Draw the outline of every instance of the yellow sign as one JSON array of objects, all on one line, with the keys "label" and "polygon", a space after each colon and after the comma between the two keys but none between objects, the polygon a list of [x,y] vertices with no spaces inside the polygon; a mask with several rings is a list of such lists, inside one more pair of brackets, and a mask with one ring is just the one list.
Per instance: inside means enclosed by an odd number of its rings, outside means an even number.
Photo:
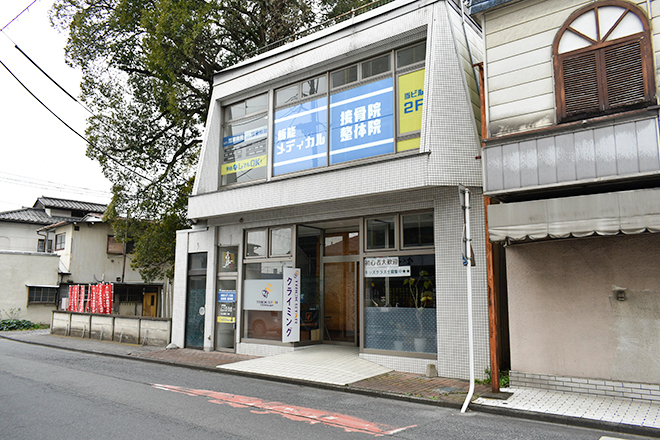
[{"label": "yellow sign", "polygon": [[399,152],[409,150],[416,149],[420,147],[420,137],[414,137],[416,138],[409,139],[402,141],[397,142],[397,151]]},{"label": "yellow sign", "polygon": [[422,113],[424,92],[424,79],[425,69],[412,72],[398,77],[398,86],[399,94],[398,98],[399,106],[399,134],[404,134],[421,130]]},{"label": "yellow sign", "polygon": [[257,168],[266,166],[267,160],[267,155],[264,155],[225,164],[222,164],[221,175],[226,175],[249,171],[249,170]]},{"label": "yellow sign", "polygon": [[235,317],[223,316],[218,316],[217,318],[217,322],[220,323],[232,323],[236,322],[236,318]]}]

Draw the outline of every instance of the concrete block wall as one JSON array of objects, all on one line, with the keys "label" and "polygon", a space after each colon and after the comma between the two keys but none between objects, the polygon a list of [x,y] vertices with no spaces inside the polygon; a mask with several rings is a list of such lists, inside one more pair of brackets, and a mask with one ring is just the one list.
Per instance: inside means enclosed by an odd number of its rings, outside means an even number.
[{"label": "concrete block wall", "polygon": [[158,346],[167,346],[171,339],[171,319],[167,318],[135,317],[126,317],[111,315],[88,314],[64,311],[54,311],[51,320],[51,334],[124,343]]}]

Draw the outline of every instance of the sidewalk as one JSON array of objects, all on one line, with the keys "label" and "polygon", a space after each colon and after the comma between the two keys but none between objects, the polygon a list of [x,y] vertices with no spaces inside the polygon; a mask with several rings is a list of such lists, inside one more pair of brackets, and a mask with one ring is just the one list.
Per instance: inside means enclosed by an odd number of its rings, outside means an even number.
[{"label": "sidewalk", "polygon": [[[278,358],[274,356],[268,358],[188,349],[167,350],[161,347],[130,345],[51,335],[48,330],[20,332],[0,332],[0,337],[17,341],[95,354],[129,358],[225,373],[263,378],[339,390],[459,409],[465,400],[469,387],[468,381],[443,378],[429,378],[422,375],[392,371],[381,373],[376,369],[377,375],[341,385],[331,380],[303,379],[293,374],[272,375],[267,368],[254,369],[254,361]],[[660,437],[660,405],[635,402],[631,400],[528,389],[503,389],[499,396],[492,396],[490,386],[476,385],[474,395],[469,410],[537,420],[652,437]],[[344,368],[356,368],[352,363]],[[308,354],[312,350],[300,350]]]}]

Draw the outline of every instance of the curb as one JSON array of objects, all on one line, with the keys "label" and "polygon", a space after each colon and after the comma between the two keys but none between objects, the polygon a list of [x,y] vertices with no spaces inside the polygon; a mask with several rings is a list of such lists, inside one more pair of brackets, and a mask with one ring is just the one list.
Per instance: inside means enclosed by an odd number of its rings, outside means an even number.
[{"label": "curb", "polygon": [[[47,344],[42,342],[28,341],[13,338],[0,334],[0,338],[22,343],[82,353],[107,356],[124,359],[135,360],[189,369],[193,369],[269,381],[367,396],[460,410],[462,403],[424,398],[368,389],[359,387],[352,387],[348,384],[343,386],[255,373],[232,370],[228,370],[178,362],[172,362],[160,359],[144,358],[137,355],[127,355]],[[471,402],[468,409],[470,411],[562,425],[580,427],[624,434],[660,438],[660,429],[626,424],[529,411],[485,405]]]}]

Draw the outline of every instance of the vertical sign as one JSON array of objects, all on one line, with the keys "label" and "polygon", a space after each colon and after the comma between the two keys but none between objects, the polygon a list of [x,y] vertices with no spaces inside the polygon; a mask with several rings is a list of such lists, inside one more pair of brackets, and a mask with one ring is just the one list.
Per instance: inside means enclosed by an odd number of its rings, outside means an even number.
[{"label": "vertical sign", "polygon": [[275,175],[318,167],[327,165],[327,98],[323,97],[275,112],[275,142],[273,166],[273,174]]},{"label": "vertical sign", "polygon": [[[425,68],[417,71],[398,76],[398,97],[399,107],[398,111],[399,131],[399,135],[417,132],[421,130],[423,102],[424,94],[424,82]],[[397,151],[403,151],[420,147],[420,137],[415,138],[397,142]]]},{"label": "vertical sign", "polygon": [[360,86],[334,94],[330,97],[330,163],[334,164],[394,152],[393,78],[387,78],[382,80]]},{"label": "vertical sign", "polygon": [[283,273],[283,292],[282,329],[282,342],[296,342],[300,341],[300,279],[301,273],[299,268],[284,268]]}]

